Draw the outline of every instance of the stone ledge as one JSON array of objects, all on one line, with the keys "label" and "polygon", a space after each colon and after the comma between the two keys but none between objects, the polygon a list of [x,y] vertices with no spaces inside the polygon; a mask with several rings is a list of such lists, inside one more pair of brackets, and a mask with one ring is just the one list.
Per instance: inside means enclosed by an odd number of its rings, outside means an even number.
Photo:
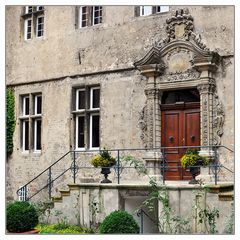
[{"label": "stone ledge", "polygon": [[209,189],[209,193],[218,193],[230,191],[234,189],[234,183],[220,183],[216,185],[212,184],[206,184],[205,187]]},{"label": "stone ledge", "polygon": [[52,197],[52,199],[54,203],[57,202],[61,203],[62,201],[62,197]]},{"label": "stone ledge", "polygon": [[227,192],[219,193],[218,196],[220,201],[233,201],[234,199],[234,195],[233,191],[231,191]]}]

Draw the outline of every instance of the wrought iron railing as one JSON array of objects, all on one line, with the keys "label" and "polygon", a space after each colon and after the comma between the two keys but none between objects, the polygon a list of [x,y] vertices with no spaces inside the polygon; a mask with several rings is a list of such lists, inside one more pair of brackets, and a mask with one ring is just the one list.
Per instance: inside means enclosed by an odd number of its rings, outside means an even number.
[{"label": "wrought iron railing", "polygon": [[[91,166],[90,165],[90,158],[95,154],[100,152],[102,150],[88,150],[84,151],[69,151],[30,181],[17,190],[17,194],[22,196],[22,199],[27,201],[31,199],[38,194],[42,194],[41,198],[46,198],[46,196],[51,199],[58,186],[69,183],[71,178],[74,184],[76,183],[79,172],[83,174],[86,169],[91,169],[91,171],[95,171],[95,176],[97,169]],[[209,171],[212,171],[215,180],[214,181],[217,185],[219,170],[220,172],[221,167],[229,172],[234,173],[232,170],[224,166],[220,163],[218,153],[219,149],[225,149],[230,152],[234,152],[234,151],[222,145],[216,146],[185,146],[163,147],[148,149],[134,148],[136,149],[106,149],[115,157],[117,162],[113,168],[116,175],[117,184],[121,184],[121,175],[124,174],[124,171],[135,169],[137,167],[133,166],[123,165],[121,161],[122,157],[131,155],[140,161],[144,155],[145,152],[150,151],[157,151],[162,153],[163,160],[159,163],[158,167],[161,171],[163,180],[163,184],[165,184],[166,177],[166,173],[172,169],[173,167],[168,165],[166,161],[167,150],[172,149],[188,149],[190,148],[207,149],[211,150],[213,154],[212,156],[213,160],[209,165]],[[177,167],[182,168],[181,166],[174,166],[175,169]],[[85,159],[85,161],[81,160]]]}]

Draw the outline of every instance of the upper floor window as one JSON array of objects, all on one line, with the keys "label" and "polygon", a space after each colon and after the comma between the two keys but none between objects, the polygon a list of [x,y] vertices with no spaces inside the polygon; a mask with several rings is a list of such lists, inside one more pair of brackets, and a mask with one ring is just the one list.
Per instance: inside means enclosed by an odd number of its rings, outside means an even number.
[{"label": "upper floor window", "polygon": [[22,17],[24,20],[24,36],[25,40],[29,40],[33,38],[34,36],[38,38],[43,36],[44,34],[44,6],[26,6],[24,9],[24,13],[22,16]]},{"label": "upper floor window", "polygon": [[138,6],[136,7],[135,8],[135,15],[138,16],[147,16],[153,14],[167,12],[169,11],[169,6]]},{"label": "upper floor window", "polygon": [[82,28],[91,26],[96,25],[102,23],[102,6],[80,6],[79,9],[79,27]]}]

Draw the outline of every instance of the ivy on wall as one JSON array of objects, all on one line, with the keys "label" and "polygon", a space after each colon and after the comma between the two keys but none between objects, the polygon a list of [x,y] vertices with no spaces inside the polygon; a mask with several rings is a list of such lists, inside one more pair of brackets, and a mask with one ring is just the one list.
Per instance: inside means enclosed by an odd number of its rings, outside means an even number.
[{"label": "ivy on wall", "polygon": [[6,146],[7,156],[10,156],[13,150],[13,135],[15,128],[15,115],[14,111],[15,105],[14,93],[12,89],[8,88],[10,89],[7,89],[6,100]]}]

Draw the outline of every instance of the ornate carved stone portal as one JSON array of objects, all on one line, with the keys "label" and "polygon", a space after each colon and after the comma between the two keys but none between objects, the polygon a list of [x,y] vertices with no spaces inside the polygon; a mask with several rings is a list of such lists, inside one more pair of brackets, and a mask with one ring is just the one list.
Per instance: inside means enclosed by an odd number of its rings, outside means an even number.
[{"label": "ornate carved stone portal", "polygon": [[[161,102],[161,98],[163,91],[193,88],[197,88],[200,94],[201,126],[201,145],[204,146],[220,144],[220,139],[223,133],[224,113],[223,107],[217,95],[216,82],[214,74],[217,69],[220,59],[218,53],[211,51],[201,41],[201,36],[194,33],[194,25],[193,18],[189,13],[188,9],[178,9],[170,18],[166,20],[167,25],[166,28],[167,37],[163,40],[159,40],[143,58],[134,63],[135,67],[140,70],[141,74],[147,77],[147,83],[145,91],[147,98],[146,104],[143,108],[140,118],[140,127],[142,131],[142,140],[147,148],[161,147],[161,111],[160,106]],[[210,155],[209,151],[204,155]]]}]

